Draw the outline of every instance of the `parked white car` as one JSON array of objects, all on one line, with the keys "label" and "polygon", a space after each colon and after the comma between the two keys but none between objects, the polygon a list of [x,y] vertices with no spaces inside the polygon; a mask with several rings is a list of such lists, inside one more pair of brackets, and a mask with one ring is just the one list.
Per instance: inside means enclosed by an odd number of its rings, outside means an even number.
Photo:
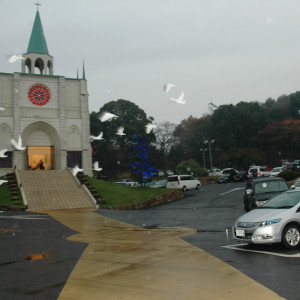
[{"label": "parked white car", "polygon": [[239,217],[233,226],[232,230],[234,239],[236,239],[244,243],[263,244],[272,244],[281,242],[284,247],[288,249],[297,249],[300,245],[300,217],[299,213],[300,207],[300,191],[298,190],[284,192],[274,197],[273,197],[263,205]]},{"label": "parked white car", "polygon": [[209,176],[221,176],[222,174],[222,170],[218,168],[212,168],[214,169],[210,169],[209,172]]},{"label": "parked white car", "polygon": [[184,192],[190,189],[195,189],[199,190],[201,186],[201,182],[198,180],[193,177],[195,176],[189,175],[173,175],[168,177],[166,187],[169,188],[181,188],[183,192]]},{"label": "parked white car", "polygon": [[272,177],[276,177],[282,170],[283,172],[283,167],[276,167],[272,169],[270,173],[271,178]]},{"label": "parked white car", "polygon": [[130,179],[123,179],[119,180],[114,182],[114,183],[126,185],[126,186],[137,187],[139,185],[138,182],[134,182]]},{"label": "parked white car", "polygon": [[291,187],[291,189],[300,189],[300,179],[296,180],[295,182]]},{"label": "parked white car", "polygon": [[263,177],[268,177],[270,176],[270,172],[268,171],[266,166],[251,166],[253,167],[249,168],[247,177],[250,179],[250,178]]}]

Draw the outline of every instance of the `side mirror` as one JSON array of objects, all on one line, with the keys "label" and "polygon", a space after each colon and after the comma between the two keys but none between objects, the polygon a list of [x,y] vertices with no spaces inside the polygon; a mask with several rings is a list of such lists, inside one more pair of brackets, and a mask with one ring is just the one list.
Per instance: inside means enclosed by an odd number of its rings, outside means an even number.
[{"label": "side mirror", "polygon": [[291,185],[290,188],[291,190],[295,189],[295,185]]},{"label": "side mirror", "polygon": [[253,194],[253,190],[251,189],[247,189],[246,192],[247,195],[249,195]]}]

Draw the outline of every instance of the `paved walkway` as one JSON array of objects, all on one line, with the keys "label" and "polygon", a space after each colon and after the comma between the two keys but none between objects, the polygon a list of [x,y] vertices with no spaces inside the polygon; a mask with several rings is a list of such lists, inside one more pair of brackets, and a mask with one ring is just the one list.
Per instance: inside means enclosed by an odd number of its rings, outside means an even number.
[{"label": "paved walkway", "polygon": [[166,228],[148,229],[120,222],[97,214],[90,210],[80,210],[60,211],[48,211],[50,216],[79,233],[71,237],[70,240],[89,243],[80,260],[71,274],[60,295],[59,299],[240,299],[282,299],[276,294],[232,267],[198,248],[192,246],[179,237],[194,233],[193,229],[177,228]]}]

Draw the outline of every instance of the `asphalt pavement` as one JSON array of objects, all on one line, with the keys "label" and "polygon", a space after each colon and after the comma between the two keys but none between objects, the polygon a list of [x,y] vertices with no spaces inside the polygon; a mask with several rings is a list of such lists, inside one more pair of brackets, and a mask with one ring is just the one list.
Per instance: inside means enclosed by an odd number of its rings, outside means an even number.
[{"label": "asphalt pavement", "polygon": [[134,211],[88,210],[54,211],[45,214],[24,212],[0,212],[0,244],[1,262],[0,275],[2,279],[0,299],[196,299],[281,299],[299,299],[296,281],[299,259],[273,255],[286,251],[279,247],[251,248],[240,245],[241,249],[229,248],[237,243],[231,239],[229,231],[235,219],[243,213],[242,197],[244,184],[235,184],[213,185],[202,187],[200,191],[188,191],[183,199],[145,210]]}]

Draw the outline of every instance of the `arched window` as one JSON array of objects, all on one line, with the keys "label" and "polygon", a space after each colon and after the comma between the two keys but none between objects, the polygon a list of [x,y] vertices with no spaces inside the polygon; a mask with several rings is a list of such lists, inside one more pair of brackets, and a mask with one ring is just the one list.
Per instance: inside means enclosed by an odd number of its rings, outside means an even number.
[{"label": "arched window", "polygon": [[48,60],[47,65],[48,74],[51,75],[53,75],[53,65],[51,60]]},{"label": "arched window", "polygon": [[27,58],[25,61],[25,66],[26,70],[25,68],[25,74],[26,72],[28,73],[32,73],[32,63],[30,58]]},{"label": "arched window", "polygon": [[36,59],[34,67],[38,69],[40,72],[40,74],[43,74],[44,69],[45,65],[44,67],[44,62],[41,58],[37,58],[39,59]]}]

